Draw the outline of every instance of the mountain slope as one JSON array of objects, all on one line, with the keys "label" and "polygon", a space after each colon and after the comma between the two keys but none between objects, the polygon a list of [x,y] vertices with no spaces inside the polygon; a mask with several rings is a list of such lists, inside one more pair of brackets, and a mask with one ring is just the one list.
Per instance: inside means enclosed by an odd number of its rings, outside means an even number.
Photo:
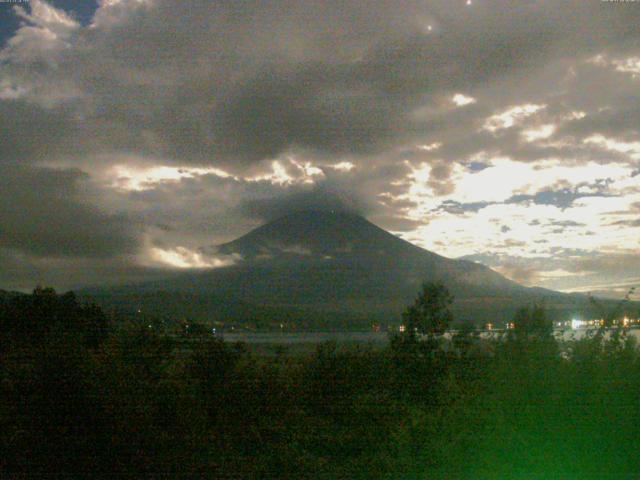
[{"label": "mountain slope", "polygon": [[296,261],[310,265],[321,264],[331,266],[329,270],[339,269],[349,273],[350,268],[360,267],[369,270],[381,269],[399,271],[410,277],[418,277],[419,282],[423,280],[422,276],[426,275],[446,282],[496,286],[502,288],[518,288],[518,285],[484,266],[466,260],[451,260],[416,246],[389,233],[357,215],[342,212],[302,211],[278,219],[254,230],[234,241],[220,246],[218,252],[225,254],[240,254],[245,261],[255,264],[268,262],[275,263],[285,262],[289,264]]},{"label": "mountain slope", "polygon": [[413,300],[423,281],[442,281],[455,295],[454,312],[458,320],[478,322],[508,320],[519,306],[544,298],[554,317],[567,317],[587,308],[587,298],[538,289],[527,288],[507,279],[485,266],[470,261],[449,259],[420,248],[389,233],[356,215],[342,212],[302,211],[278,219],[254,230],[236,240],[216,247],[216,253],[243,258],[232,266],[210,270],[186,273],[161,281],[147,283],[137,286],[91,292],[100,303],[110,305],[119,304],[121,308],[139,308],[151,313],[175,315],[208,320],[278,322],[283,319],[301,324],[349,326],[398,321],[403,308]]}]

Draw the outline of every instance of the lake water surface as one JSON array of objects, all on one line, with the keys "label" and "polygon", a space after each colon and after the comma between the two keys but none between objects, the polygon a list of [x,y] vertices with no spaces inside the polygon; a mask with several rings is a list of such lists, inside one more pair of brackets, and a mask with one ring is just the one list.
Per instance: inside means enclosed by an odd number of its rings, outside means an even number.
[{"label": "lake water surface", "polygon": [[[250,344],[290,345],[301,344],[317,344],[329,341],[334,341],[338,344],[384,344],[388,342],[390,335],[386,332],[298,332],[294,333],[288,332],[283,333],[273,332],[260,333],[256,332],[245,332],[241,333],[225,333],[223,337],[226,342],[244,342]],[[556,330],[555,335],[558,340],[568,341],[582,338],[586,335],[593,335],[596,330],[578,329],[576,330]],[[501,331],[484,331],[479,334],[481,338],[498,338],[505,333]],[[640,329],[631,329],[626,332],[640,340]],[[450,339],[454,332],[448,332],[445,337]],[[611,334],[610,330],[607,335]]]}]

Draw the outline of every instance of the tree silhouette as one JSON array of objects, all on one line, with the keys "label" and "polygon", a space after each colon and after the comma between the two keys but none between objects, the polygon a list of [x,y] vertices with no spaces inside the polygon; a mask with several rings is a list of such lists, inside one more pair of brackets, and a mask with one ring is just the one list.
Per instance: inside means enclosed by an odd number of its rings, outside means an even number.
[{"label": "tree silhouette", "polygon": [[506,338],[507,341],[505,346],[508,352],[511,360],[518,358],[521,360],[525,358],[530,360],[539,362],[541,358],[552,358],[556,356],[558,352],[558,344],[553,333],[553,323],[548,317],[544,306],[540,304],[534,304],[519,309],[516,313],[513,319],[513,327],[509,332]]},{"label": "tree silhouette", "polygon": [[601,324],[601,330],[605,328],[611,328],[614,324],[614,320],[620,319],[624,314],[630,302],[631,298],[636,291],[636,287],[631,287],[627,292],[624,297],[611,308],[607,308],[602,302],[597,299],[590,293],[588,295],[589,302],[603,321]]},{"label": "tree silhouette", "polygon": [[551,320],[547,318],[545,308],[539,304],[535,304],[529,307],[521,307],[516,313],[513,320],[514,327],[513,331],[516,336],[525,340],[552,338],[553,332],[553,326]]},{"label": "tree silhouette", "polygon": [[442,334],[447,330],[453,318],[450,308],[453,301],[453,296],[443,284],[439,283],[430,282],[423,284],[420,292],[412,305],[407,308],[403,314],[403,320],[405,327],[405,331],[410,337],[416,333],[429,335],[430,336]]},{"label": "tree silhouette", "polygon": [[47,337],[55,334],[72,333],[81,337],[85,346],[96,348],[103,342],[107,335],[109,326],[107,318],[100,308],[94,305],[84,305],[79,302],[73,292],[69,292],[59,295],[51,288],[37,287],[31,295],[21,294],[12,294],[0,302],[0,352],[11,344],[39,344],[46,341]]}]

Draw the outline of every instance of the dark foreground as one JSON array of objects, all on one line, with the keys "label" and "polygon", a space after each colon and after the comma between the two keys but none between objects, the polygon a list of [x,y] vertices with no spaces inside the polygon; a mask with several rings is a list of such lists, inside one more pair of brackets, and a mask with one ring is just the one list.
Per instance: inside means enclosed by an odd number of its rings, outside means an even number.
[{"label": "dark foreground", "polygon": [[78,306],[73,296],[44,291],[0,303],[0,466],[3,478],[65,477],[242,478],[534,479],[637,478],[640,471],[640,358],[634,339],[623,331],[605,336],[597,334],[559,345],[547,328],[531,328],[513,332],[502,341],[480,341],[473,332],[463,332],[453,339],[453,349],[443,349],[438,338],[419,341],[410,337],[397,337],[376,346],[319,344],[312,353],[293,354],[284,348],[267,357],[253,353],[243,344],[224,343],[205,334],[180,342],[136,325],[114,329],[98,309]]}]

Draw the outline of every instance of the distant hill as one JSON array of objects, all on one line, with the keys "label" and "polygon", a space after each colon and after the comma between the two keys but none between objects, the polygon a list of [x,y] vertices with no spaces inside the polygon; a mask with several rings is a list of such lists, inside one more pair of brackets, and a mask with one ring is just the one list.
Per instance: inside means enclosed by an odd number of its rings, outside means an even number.
[{"label": "distant hill", "polygon": [[220,255],[233,255],[241,260],[228,267],[183,273],[164,280],[129,286],[91,290],[83,292],[105,307],[192,319],[228,322],[246,321],[258,324],[293,323],[302,328],[361,328],[372,323],[397,323],[403,310],[415,297],[423,281],[442,281],[455,295],[454,311],[457,321],[481,323],[492,321],[501,324],[512,317],[518,307],[536,301],[544,301],[552,316],[557,319],[588,315],[589,303],[585,296],[564,294],[539,288],[527,288],[507,279],[484,265],[465,260],[449,259],[411,244],[374,225],[362,217],[351,213],[323,211],[300,211],[268,223],[231,242],[211,249]]}]

